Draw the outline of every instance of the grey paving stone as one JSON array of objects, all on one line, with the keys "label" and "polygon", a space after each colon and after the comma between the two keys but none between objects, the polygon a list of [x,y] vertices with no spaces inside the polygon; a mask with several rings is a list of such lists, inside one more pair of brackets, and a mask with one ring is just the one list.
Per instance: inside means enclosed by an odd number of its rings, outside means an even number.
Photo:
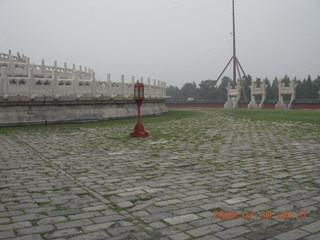
[{"label": "grey paving stone", "polygon": [[128,208],[134,206],[134,204],[132,202],[128,201],[123,201],[125,202],[120,202],[116,204],[121,208]]},{"label": "grey paving stone", "polygon": [[42,240],[44,239],[40,236],[42,235],[36,234],[32,234],[34,235],[22,236],[21,236],[13,238],[7,239],[10,240]]},{"label": "grey paving stone", "polygon": [[104,216],[92,218],[92,221],[96,223],[110,222],[120,220],[126,218],[120,215],[107,215],[109,216]]},{"label": "grey paving stone", "polygon": [[108,230],[108,234],[109,232],[110,234],[115,236],[123,234],[128,234],[128,233],[132,234],[134,232],[138,232],[139,230],[139,228],[135,226],[128,226],[124,227],[116,228]]},{"label": "grey paving stone", "polygon": [[240,227],[236,227],[223,231],[221,231],[217,233],[215,233],[215,235],[223,239],[229,239],[237,237],[249,232],[251,231],[247,228],[242,226]]},{"label": "grey paving stone", "polygon": [[69,209],[67,210],[62,210],[50,212],[49,215],[50,216],[52,217],[59,216],[71,215],[81,213],[81,210],[79,209]]},{"label": "grey paving stone", "polygon": [[0,239],[6,239],[15,237],[15,233],[12,231],[1,231],[0,234]]},{"label": "grey paving stone", "polygon": [[69,238],[69,240],[91,240],[95,239],[93,240],[104,239],[108,239],[109,237],[109,236],[106,232],[102,231],[98,231],[100,232],[95,232],[87,234],[84,234]]},{"label": "grey paving stone", "polygon": [[185,215],[177,216],[174,217],[162,219],[165,221],[169,223],[170,224],[174,225],[188,222],[196,220],[200,218],[200,217],[194,214],[189,214]]},{"label": "grey paving stone", "polygon": [[266,203],[270,201],[270,199],[263,197],[261,198],[260,198],[245,202],[247,203],[254,206],[261,204]]},{"label": "grey paving stone", "polygon": [[157,206],[161,206],[159,207],[164,206],[175,204],[183,202],[182,201],[178,199],[169,199],[171,200],[156,202],[155,205]]},{"label": "grey paving stone", "polygon": [[44,234],[44,237],[47,239],[51,239],[63,237],[69,237],[69,236],[82,234],[83,233],[79,230],[75,228],[68,228],[70,229],[65,229],[59,230]]},{"label": "grey paving stone", "polygon": [[25,221],[21,222],[9,224],[6,224],[0,225],[0,231],[5,231],[17,229],[29,227],[33,226],[32,225],[30,221]]},{"label": "grey paving stone", "polygon": [[63,222],[69,220],[66,217],[62,216],[59,216],[55,217],[50,217],[39,220],[37,222],[38,225],[42,225],[53,224],[59,222]]},{"label": "grey paving stone", "polygon": [[184,233],[178,233],[176,234],[170,235],[169,238],[173,240],[183,240],[190,239],[190,236],[189,236]]},{"label": "grey paving stone", "polygon": [[312,223],[304,226],[299,229],[301,229],[305,231],[307,231],[311,233],[313,233],[320,232],[320,221],[318,221],[313,223]]},{"label": "grey paving stone", "polygon": [[10,218],[4,217],[5,218],[0,218],[0,224],[4,224],[9,223],[11,222]]},{"label": "grey paving stone", "polygon": [[238,198],[229,199],[225,200],[226,203],[231,204],[236,204],[236,203],[248,201],[249,199],[245,197],[236,197]]},{"label": "grey paving stone", "polygon": [[208,210],[220,208],[220,207],[225,206],[225,203],[221,202],[216,202],[214,203],[210,203],[202,205],[199,207],[205,210]]},{"label": "grey paving stone", "polygon": [[198,238],[198,237],[207,235],[211,233],[223,230],[223,228],[216,224],[212,224],[212,225],[205,226],[197,228],[195,228],[191,230],[187,231],[188,234],[194,237]]},{"label": "grey paving stone", "polygon": [[166,236],[176,234],[182,232],[184,232],[193,228],[192,227],[190,224],[183,223],[185,224],[181,224],[168,227],[161,229],[160,232],[163,236]]},{"label": "grey paving stone", "polygon": [[21,221],[34,220],[44,218],[47,216],[40,214],[28,214],[24,215],[16,216],[12,217],[12,221],[17,222]]},{"label": "grey paving stone", "polygon": [[305,240],[319,240],[320,238],[320,233],[316,233],[318,234],[315,234],[305,237]]},{"label": "grey paving stone", "polygon": [[85,226],[93,224],[93,222],[91,220],[87,219],[80,219],[82,220],[67,221],[69,222],[56,223],[55,225],[57,229],[71,228]]},{"label": "grey paving stone", "polygon": [[83,226],[82,228],[84,232],[92,232],[100,230],[106,230],[110,228],[114,225],[115,225],[115,222],[108,222],[106,223],[95,224],[93,225]]},{"label": "grey paving stone", "polygon": [[44,226],[35,226],[30,228],[18,229],[17,231],[19,235],[23,235],[39,233],[39,234],[52,231],[56,228],[52,225],[46,225]]},{"label": "grey paving stone", "polygon": [[296,229],[277,235],[273,237],[276,239],[281,240],[285,240],[289,239],[291,240],[300,239],[310,234],[310,233],[307,232],[302,230]]}]

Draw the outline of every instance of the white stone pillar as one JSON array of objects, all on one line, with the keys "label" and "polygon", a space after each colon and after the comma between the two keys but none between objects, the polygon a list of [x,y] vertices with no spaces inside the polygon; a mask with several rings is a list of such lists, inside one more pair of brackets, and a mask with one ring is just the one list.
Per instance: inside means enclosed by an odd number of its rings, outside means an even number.
[{"label": "white stone pillar", "polygon": [[26,62],[26,66],[27,72],[30,67],[30,59],[31,58],[27,57]]},{"label": "white stone pillar", "polygon": [[[78,76],[78,71],[77,71],[73,69],[73,82],[72,80],[73,88],[73,95],[76,96],[77,96],[78,92],[79,83]],[[74,64],[73,67],[75,67]]]},{"label": "white stone pillar", "polygon": [[145,93],[146,96],[150,97],[151,93],[150,95],[151,92],[149,91],[151,90],[150,83],[151,82],[150,78],[147,78],[147,91]]},{"label": "white stone pillar", "polygon": [[133,75],[131,78],[132,85],[131,83],[131,95],[134,96],[134,90],[135,78]]},{"label": "white stone pillar", "polygon": [[154,89],[153,93],[153,97],[157,96],[156,95],[156,84],[157,80],[155,79],[153,79],[153,91]]},{"label": "white stone pillar", "polygon": [[111,96],[111,83],[112,85],[111,80],[111,75],[109,72],[107,75],[107,95],[110,96]]},{"label": "white stone pillar", "polygon": [[52,83],[51,87],[52,89],[52,93],[54,97],[54,98],[58,98],[58,84],[57,69],[57,63],[55,60],[54,64],[54,68],[52,72]]},{"label": "white stone pillar", "polygon": [[28,76],[27,83],[30,99],[32,99],[32,101],[35,97],[35,81],[33,72],[33,68],[29,68],[28,72]]},{"label": "white stone pillar", "polygon": [[12,57],[11,50],[9,50],[9,64],[7,70],[7,75],[8,73],[11,77],[13,74],[14,70],[14,66]]},{"label": "white stone pillar", "polygon": [[64,65],[64,78],[67,79],[67,69],[68,71],[67,66],[67,62],[65,62]]},{"label": "white stone pillar", "polygon": [[97,88],[96,84],[95,73],[94,71],[91,71],[90,80],[91,80],[92,88],[92,95],[95,97],[97,94],[97,89],[95,88]]},{"label": "white stone pillar", "polygon": [[124,75],[121,75],[121,85],[120,94],[122,98],[124,95],[124,84],[125,86],[124,79]]},{"label": "white stone pillar", "polygon": [[42,59],[41,64],[41,74],[43,78],[45,75],[45,70],[46,72],[45,68],[46,66],[45,65],[45,61],[46,60]]},{"label": "white stone pillar", "polygon": [[80,65],[79,68],[79,78],[80,80],[83,79],[82,76],[82,65]]}]

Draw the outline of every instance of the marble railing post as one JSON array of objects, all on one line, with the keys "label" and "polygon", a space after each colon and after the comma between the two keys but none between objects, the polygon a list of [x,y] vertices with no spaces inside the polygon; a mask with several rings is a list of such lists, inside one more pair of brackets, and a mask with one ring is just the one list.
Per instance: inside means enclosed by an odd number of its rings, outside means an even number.
[{"label": "marble railing post", "polygon": [[79,84],[78,75],[78,73],[75,69],[73,72],[73,82],[72,80],[73,88],[73,95],[76,96],[77,96]]},{"label": "marble railing post", "polygon": [[9,95],[8,86],[9,82],[8,81],[7,71],[7,67],[2,67],[1,70],[2,74],[0,80],[0,82],[2,90],[1,94],[5,99]]},{"label": "marble railing post", "polygon": [[131,88],[131,94],[133,98],[134,96],[134,90],[135,78],[133,75],[131,78],[132,85]]},{"label": "marble railing post", "polygon": [[109,72],[107,75],[107,95],[110,96],[111,96],[111,75]]},{"label": "marble railing post", "polygon": [[33,68],[29,68],[28,71],[28,75],[27,84],[30,98],[33,99],[35,98],[35,81],[33,73]]},{"label": "marble railing post", "polygon": [[67,69],[68,71],[67,66],[67,62],[65,62],[64,65],[64,77],[66,80],[67,76]]},{"label": "marble railing post", "polygon": [[57,61],[54,61],[54,69],[52,71],[52,91],[54,98],[57,98],[58,94],[58,85],[57,70]]},{"label": "marble railing post", "polygon": [[83,79],[82,76],[82,65],[80,65],[79,68],[79,78],[80,80]]},{"label": "marble railing post", "polygon": [[45,72],[46,66],[45,65],[45,61],[46,60],[42,59],[41,64],[41,74],[43,78],[45,76]]},{"label": "marble railing post", "polygon": [[158,89],[157,94],[157,96],[160,96],[160,90],[161,92],[160,85],[160,80],[158,80],[157,84],[158,88],[156,89]]},{"label": "marble railing post", "polygon": [[27,57],[26,62],[26,66],[27,72],[30,67],[30,59],[31,58]]},{"label": "marble railing post", "polygon": [[97,89],[95,76],[95,72],[93,71],[91,71],[90,80],[91,80],[92,88],[92,95],[95,96],[96,96]]},{"label": "marble railing post", "polygon": [[7,75],[8,73],[11,77],[14,71],[14,65],[12,57],[11,50],[9,50],[9,64],[7,70]]},{"label": "marble railing post", "polygon": [[147,81],[147,95],[150,96],[151,95],[150,90],[151,90],[150,85],[150,78],[148,78]]},{"label": "marble railing post", "polygon": [[122,98],[124,95],[124,83],[125,85],[124,80],[124,75],[121,75],[121,82],[120,86],[121,90],[120,88],[120,94]]}]

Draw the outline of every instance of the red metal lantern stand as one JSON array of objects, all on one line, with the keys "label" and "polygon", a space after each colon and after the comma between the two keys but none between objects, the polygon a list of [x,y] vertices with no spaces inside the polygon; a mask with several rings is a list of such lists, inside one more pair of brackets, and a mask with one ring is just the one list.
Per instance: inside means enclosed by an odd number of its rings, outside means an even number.
[{"label": "red metal lantern stand", "polygon": [[146,132],[145,133],[144,128],[141,122],[140,112],[140,108],[144,99],[144,87],[143,83],[136,83],[134,86],[134,99],[137,105],[138,109],[138,121],[136,124],[132,133],[130,133],[130,137],[135,137],[144,138],[149,136],[148,132]]}]

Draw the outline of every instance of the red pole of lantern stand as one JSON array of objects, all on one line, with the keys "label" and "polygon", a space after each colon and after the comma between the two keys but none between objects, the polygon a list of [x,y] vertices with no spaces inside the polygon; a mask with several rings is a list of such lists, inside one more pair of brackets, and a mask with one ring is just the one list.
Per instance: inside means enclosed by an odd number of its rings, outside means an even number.
[{"label": "red pole of lantern stand", "polygon": [[149,136],[148,132],[146,132],[145,133],[144,128],[141,122],[140,113],[140,108],[144,99],[144,87],[143,83],[141,83],[137,82],[134,86],[134,99],[136,102],[138,109],[138,121],[134,128],[134,131],[128,136],[133,137],[137,137],[144,138]]}]

